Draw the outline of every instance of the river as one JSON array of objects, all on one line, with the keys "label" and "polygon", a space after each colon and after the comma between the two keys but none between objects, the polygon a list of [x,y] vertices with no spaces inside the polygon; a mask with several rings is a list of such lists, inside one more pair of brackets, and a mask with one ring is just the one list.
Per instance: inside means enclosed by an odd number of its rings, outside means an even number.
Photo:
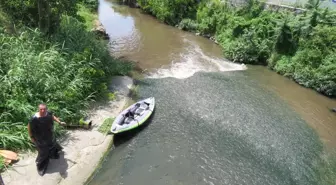
[{"label": "river", "polygon": [[[336,115],[328,109],[336,106],[336,101],[323,96],[309,89],[303,88],[290,80],[275,73],[262,66],[255,66],[235,64],[225,59],[219,46],[207,39],[160,23],[154,18],[135,9],[101,0],[99,8],[99,17],[111,38],[111,52],[115,55],[137,62],[139,66],[146,74],[146,78],[138,82],[139,88],[138,97],[143,98],[151,96],[156,97],[156,109],[149,122],[143,127],[133,132],[119,136],[115,136],[114,145],[102,164],[88,184],[136,184],[140,185],[159,184],[244,184],[258,185],[267,184],[273,185],[298,184],[328,184],[328,180],[322,180],[329,174],[331,166],[321,168],[321,156],[333,153],[336,147]],[[328,165],[334,161],[327,161]]]}]

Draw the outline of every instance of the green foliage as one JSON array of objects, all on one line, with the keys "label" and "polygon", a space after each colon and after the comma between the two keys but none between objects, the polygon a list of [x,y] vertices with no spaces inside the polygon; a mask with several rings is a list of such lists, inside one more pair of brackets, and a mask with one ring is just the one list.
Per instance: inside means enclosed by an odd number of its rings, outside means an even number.
[{"label": "green foliage", "polygon": [[77,0],[6,0],[2,2],[1,7],[3,11],[9,15],[14,20],[21,24],[33,27],[41,26],[39,27],[47,30],[41,30],[47,32],[52,32],[58,27],[61,20],[61,15],[66,14],[71,16],[75,16],[77,11],[76,6]]},{"label": "green foliage", "polygon": [[283,75],[288,77],[292,77],[294,73],[295,67],[294,69],[293,63],[290,56],[288,56],[284,55],[279,58],[281,59],[273,59],[275,62],[274,70]]},{"label": "green foliage", "polygon": [[293,16],[287,15],[282,19],[277,22],[277,27],[275,45],[275,51],[280,54],[287,54],[291,55],[295,53],[297,49],[299,42],[299,38],[298,33],[299,35],[300,31],[297,31],[295,26],[291,25],[290,26],[290,21],[295,22],[293,23],[299,24],[297,20],[296,22],[294,17],[293,19]]},{"label": "green foliage", "polygon": [[247,4],[242,7],[238,7],[238,10],[236,11],[238,15],[243,16],[250,19],[252,18],[256,18],[257,17],[264,11],[264,7],[265,3],[261,1],[257,0],[250,0],[246,1],[246,3]]},{"label": "green foliage", "polygon": [[218,16],[220,13],[221,2],[218,0],[214,1],[205,1],[201,4],[200,5],[197,11],[197,15],[196,20],[198,24],[198,30],[200,33],[204,35],[209,34],[214,34],[216,30]]},{"label": "green foliage", "polygon": [[[15,1],[6,1],[0,5],[0,107],[0,148],[16,151],[34,148],[28,136],[27,125],[28,120],[36,110],[36,106],[40,103],[46,103],[51,111],[69,124],[81,122],[80,118],[86,116],[85,111],[91,101],[104,96],[107,92],[108,77],[112,75],[126,75],[134,67],[132,63],[119,61],[111,57],[104,41],[100,41],[94,33],[89,32],[93,25],[93,21],[97,16],[91,12],[98,3],[92,0],[83,0],[81,5],[77,5],[80,10],[76,15],[77,8],[76,1],[54,0],[50,1],[40,0],[29,0]],[[56,138],[64,135],[66,131],[56,123],[54,129]],[[4,168],[3,159],[0,155],[0,169]],[[46,11],[41,12],[42,5]],[[13,19],[17,24],[14,28]],[[113,98],[110,93],[108,98]],[[38,26],[40,30],[33,28]]]},{"label": "green foliage", "polygon": [[99,127],[98,131],[104,134],[106,134],[110,131],[112,124],[114,120],[114,118],[108,118],[104,120],[103,124]]},{"label": "green foliage", "polygon": [[[0,155],[0,174],[2,172],[5,167],[4,161],[5,163],[4,158],[4,157]],[[0,176],[0,178],[1,178],[1,177]]]},{"label": "green foliage", "polygon": [[250,20],[246,20],[246,18],[239,16],[235,16],[231,14],[226,15],[227,21],[227,25],[221,27],[221,30],[217,30],[216,37],[219,42],[223,47],[225,55],[230,59],[237,62],[241,62],[255,64],[266,64],[269,57],[272,52],[272,49],[275,43],[275,39],[268,39],[274,37],[276,32],[274,28],[276,24],[274,20],[276,16],[272,13],[262,12],[259,17]]},{"label": "green foliage", "polygon": [[116,99],[116,94],[114,93],[109,92],[108,95],[108,99],[112,101]]},{"label": "green foliage", "polygon": [[5,13],[4,12],[1,7],[0,5],[0,32],[13,32],[13,27],[11,22],[12,22],[9,16]]},{"label": "green foliage", "polygon": [[314,84],[313,86],[316,90],[329,96],[335,96],[336,94],[336,55],[335,53],[327,55],[323,60],[322,63],[316,71],[314,80]]},{"label": "green foliage", "polygon": [[99,2],[99,0],[77,0],[81,3],[84,4],[86,8],[90,10],[90,11],[95,13],[96,11],[97,13]]},{"label": "green foliage", "polygon": [[133,62],[117,60],[115,60],[114,63],[113,68],[111,68],[110,67],[111,73],[124,76],[125,75],[130,75],[130,72],[134,69],[135,65]]},{"label": "green foliage", "polygon": [[[292,63],[289,70],[287,66],[283,66],[281,67],[292,72],[290,76],[300,84],[307,87],[312,87],[318,91],[327,95],[331,96],[335,96],[336,90],[336,77],[335,79],[336,59],[334,53],[327,56],[324,60],[319,50],[305,49],[298,52],[292,59]],[[277,64],[281,65],[282,63]]]},{"label": "green foliage", "polygon": [[326,95],[331,96],[335,96],[336,94],[336,45],[335,41],[336,37],[335,33],[336,29],[335,27],[321,26],[316,26],[312,31],[309,37],[305,39],[301,38],[300,44],[301,46],[299,51],[295,53],[294,57],[284,56],[279,60],[275,59],[276,63],[274,66],[275,71],[290,77],[300,84],[306,87],[310,87]]},{"label": "green foliage", "polygon": [[191,31],[196,31],[198,27],[197,23],[193,20],[189,19],[183,19],[179,24],[179,26],[178,24],[179,29]]},{"label": "green foliage", "polygon": [[323,25],[334,26],[336,26],[336,13],[334,13],[330,12],[328,8],[327,8],[325,9],[324,9],[322,13],[320,15],[320,21],[319,23]]},{"label": "green foliage", "polygon": [[250,31],[243,34],[243,35],[236,39],[230,41],[226,44],[225,45],[224,52],[228,58],[235,61],[236,62],[246,62],[252,64],[266,64],[266,61],[268,58],[271,50],[272,42],[266,39],[266,40],[260,38],[255,35],[257,35],[256,30],[250,30]]},{"label": "green foliage", "polygon": [[195,16],[197,5],[197,0],[159,0],[161,1],[155,0],[139,0],[137,1],[141,8],[147,12],[152,14],[158,18],[160,20],[166,23],[171,25],[175,25],[179,23],[183,18],[187,17],[194,18]]},{"label": "green foliage", "polygon": [[310,9],[315,9],[319,7],[321,2],[320,0],[308,0],[306,4],[305,3],[305,8]]},{"label": "green foliage", "polygon": [[327,54],[335,52],[336,48],[336,44],[335,39],[336,41],[336,37],[335,30],[336,32],[336,27],[332,27],[324,25],[320,25],[311,30],[311,31],[310,35],[306,38],[301,38],[300,43],[301,41],[301,46],[305,48],[316,49],[320,50],[325,57]]},{"label": "green foliage", "polygon": [[30,138],[28,137],[26,124],[19,123],[1,122],[0,125],[0,148],[8,148],[13,150],[16,151],[19,149],[27,149],[32,148],[32,144],[26,141],[30,141]]},{"label": "green foliage", "polygon": [[78,10],[77,14],[84,20],[82,22],[84,23],[87,29],[87,30],[91,30],[93,29],[95,25],[95,21],[98,20],[98,15],[96,13],[92,13],[90,9],[85,6],[87,5],[82,4],[78,4]]}]

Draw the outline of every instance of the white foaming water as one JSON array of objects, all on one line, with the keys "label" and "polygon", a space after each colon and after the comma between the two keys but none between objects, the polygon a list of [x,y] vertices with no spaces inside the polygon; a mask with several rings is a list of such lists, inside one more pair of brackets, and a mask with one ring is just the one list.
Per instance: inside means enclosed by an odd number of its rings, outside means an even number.
[{"label": "white foaming water", "polygon": [[201,71],[205,72],[234,71],[241,70],[245,70],[248,68],[243,64],[237,64],[226,60],[213,57],[204,54],[200,47],[196,44],[184,39],[185,42],[190,42],[190,46],[186,50],[186,51],[180,54],[177,58],[173,60],[171,65],[168,67],[164,67],[159,69],[155,72],[148,75],[147,78],[161,78],[172,77],[181,79],[191,77],[196,73]]}]

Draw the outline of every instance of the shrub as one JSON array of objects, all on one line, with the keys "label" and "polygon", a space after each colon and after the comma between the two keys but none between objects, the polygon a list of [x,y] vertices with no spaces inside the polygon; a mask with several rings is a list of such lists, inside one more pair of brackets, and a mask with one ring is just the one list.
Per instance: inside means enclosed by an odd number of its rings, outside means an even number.
[{"label": "shrub", "polygon": [[141,8],[147,12],[151,13],[155,16],[160,20],[166,23],[171,25],[175,25],[179,23],[182,19],[187,17],[191,18],[195,17],[198,0],[159,0],[161,1],[153,0],[138,0],[138,2]]},{"label": "shrub", "polygon": [[197,23],[194,21],[190,19],[183,19],[179,24],[179,26],[178,24],[179,29],[191,31],[196,31],[198,27]]},{"label": "shrub", "polygon": [[39,1],[33,0],[6,0],[1,3],[0,8],[6,13],[14,20],[21,24],[32,27],[40,27],[41,31],[49,33],[53,32],[58,27],[61,20],[61,15],[66,14],[72,16],[76,16],[77,8],[77,0],[43,0]]}]

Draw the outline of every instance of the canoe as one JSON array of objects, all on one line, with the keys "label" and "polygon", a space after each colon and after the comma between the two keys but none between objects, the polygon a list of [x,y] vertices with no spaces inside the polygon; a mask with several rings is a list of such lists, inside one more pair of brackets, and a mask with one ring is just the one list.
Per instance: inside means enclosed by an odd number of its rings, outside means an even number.
[{"label": "canoe", "polygon": [[111,133],[115,134],[123,132],[134,129],[138,127],[148,120],[148,119],[152,114],[154,110],[155,104],[155,97],[151,97],[137,102],[130,106],[119,114],[116,118],[112,124],[111,129]]}]

